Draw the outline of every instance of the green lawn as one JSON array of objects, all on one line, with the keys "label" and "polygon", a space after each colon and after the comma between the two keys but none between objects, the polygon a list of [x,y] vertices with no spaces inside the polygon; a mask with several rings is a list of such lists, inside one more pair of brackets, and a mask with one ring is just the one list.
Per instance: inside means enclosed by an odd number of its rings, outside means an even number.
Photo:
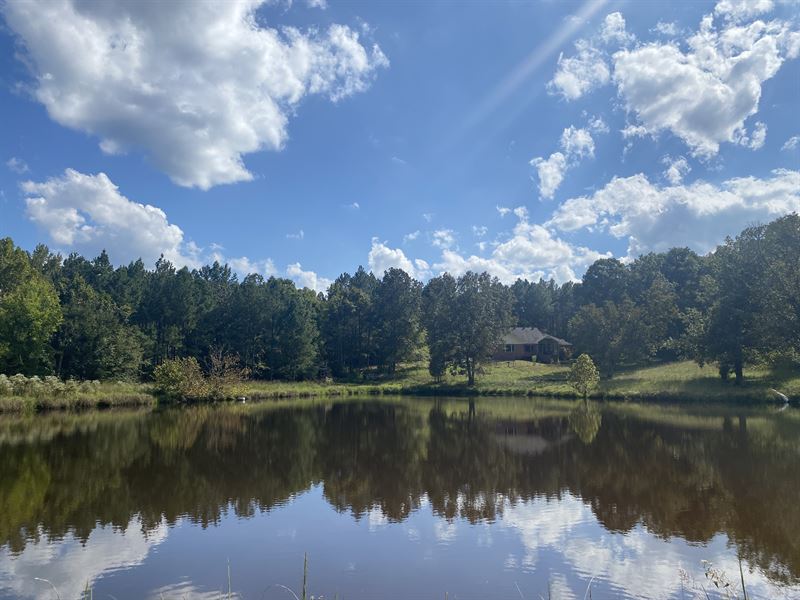
[{"label": "green lawn", "polygon": [[[439,383],[433,380],[424,364],[407,365],[392,377],[373,374],[359,380],[327,384],[313,383],[250,382],[244,395],[256,398],[326,395],[380,394],[438,395],[514,395],[564,397],[575,397],[575,392],[567,383],[568,366],[539,364],[526,361],[487,363],[478,375],[475,388],[468,388],[465,376],[448,374]],[[776,395],[768,390],[774,388],[793,398],[800,398],[800,373],[776,373],[762,366],[745,370],[745,383],[741,386],[735,386],[732,379],[726,382],[722,381],[713,365],[702,367],[691,361],[684,361],[622,370],[611,379],[602,381],[592,397],[615,399],[643,399],[725,401],[757,401],[776,400]]]}]

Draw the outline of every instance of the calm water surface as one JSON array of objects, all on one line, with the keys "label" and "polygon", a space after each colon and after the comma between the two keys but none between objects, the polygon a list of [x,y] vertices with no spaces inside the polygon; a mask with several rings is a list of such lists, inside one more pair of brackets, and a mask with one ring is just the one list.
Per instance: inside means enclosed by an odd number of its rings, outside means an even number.
[{"label": "calm water surface", "polygon": [[591,598],[648,597],[691,598],[715,587],[704,575],[704,559],[738,584],[740,555],[750,597],[800,598],[800,411],[769,408],[704,408],[610,404],[584,407],[581,403],[491,398],[476,400],[353,400],[253,405],[205,406],[149,412],[105,412],[0,418],[0,598],[55,598],[49,579],[64,599],[79,597],[88,582],[95,598],[217,598],[227,587],[228,563],[235,597],[266,600],[292,597],[278,583],[300,590],[304,552],[309,554],[309,593],[345,599],[448,598],[584,598],[591,580]]}]

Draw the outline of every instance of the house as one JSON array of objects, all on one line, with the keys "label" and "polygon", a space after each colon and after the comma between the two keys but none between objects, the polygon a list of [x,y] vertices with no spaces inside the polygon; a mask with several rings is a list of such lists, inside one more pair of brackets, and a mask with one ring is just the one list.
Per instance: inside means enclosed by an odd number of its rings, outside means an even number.
[{"label": "house", "polygon": [[493,357],[496,361],[523,360],[531,360],[534,356],[538,362],[549,363],[564,360],[570,357],[572,350],[572,346],[569,342],[542,332],[537,328],[517,327],[510,330],[504,335],[498,348]]}]

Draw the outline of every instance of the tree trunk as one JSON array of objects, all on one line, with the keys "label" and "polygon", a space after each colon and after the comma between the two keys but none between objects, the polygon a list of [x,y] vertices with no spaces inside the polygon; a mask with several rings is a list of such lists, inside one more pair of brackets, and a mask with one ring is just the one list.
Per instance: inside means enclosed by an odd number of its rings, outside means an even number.
[{"label": "tree trunk", "polygon": [[741,359],[737,359],[734,366],[735,376],[735,385],[741,385],[743,381],[743,365]]}]

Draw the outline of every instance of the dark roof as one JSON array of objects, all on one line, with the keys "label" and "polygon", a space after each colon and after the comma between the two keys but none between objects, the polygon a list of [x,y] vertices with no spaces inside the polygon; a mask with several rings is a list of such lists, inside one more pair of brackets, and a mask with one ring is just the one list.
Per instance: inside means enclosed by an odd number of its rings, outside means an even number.
[{"label": "dark roof", "polygon": [[503,337],[503,344],[537,344],[542,340],[547,338],[555,341],[562,346],[571,346],[571,343],[551,335],[544,333],[537,328],[521,327],[515,327],[507,332]]}]

